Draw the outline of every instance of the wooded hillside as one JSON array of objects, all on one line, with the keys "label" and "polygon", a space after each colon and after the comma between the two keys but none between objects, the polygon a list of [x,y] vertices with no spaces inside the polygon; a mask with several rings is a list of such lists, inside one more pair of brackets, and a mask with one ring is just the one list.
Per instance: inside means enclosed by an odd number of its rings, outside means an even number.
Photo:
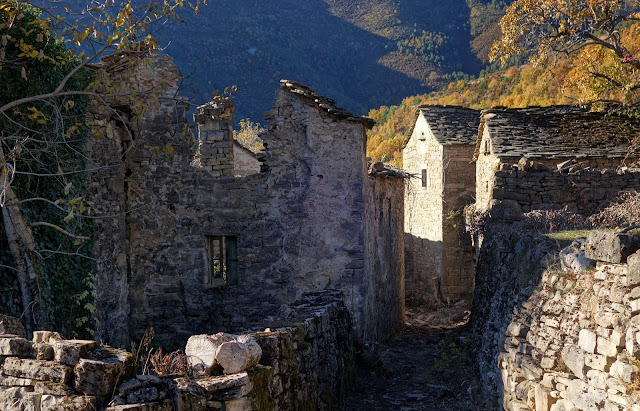
[{"label": "wooded hillside", "polygon": [[[165,27],[159,36],[160,44],[174,59],[187,79],[195,104],[210,101],[212,91],[234,85],[238,86],[236,119],[250,118],[254,121],[263,122],[262,113],[271,108],[274,93],[283,78],[298,81],[335,100],[343,107],[358,114],[365,114],[369,109],[392,102],[399,103],[404,97],[439,89],[452,80],[478,74],[483,65],[477,54],[485,59],[487,50],[477,53],[471,49],[472,33],[480,37],[498,19],[489,11],[501,7],[502,2],[479,0],[453,0],[445,2],[433,0],[287,0],[270,1],[248,0],[209,0],[206,5],[200,4],[198,16],[183,12],[187,24]],[[77,0],[68,0],[70,4],[87,4]]]}]

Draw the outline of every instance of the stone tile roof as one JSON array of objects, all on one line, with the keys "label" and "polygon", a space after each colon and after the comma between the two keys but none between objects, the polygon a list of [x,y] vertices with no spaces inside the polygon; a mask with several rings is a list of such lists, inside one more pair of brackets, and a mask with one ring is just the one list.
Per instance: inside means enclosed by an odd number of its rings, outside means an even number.
[{"label": "stone tile roof", "polygon": [[[570,106],[553,106],[549,107],[532,107],[516,109],[495,108],[484,111],[482,115],[482,124],[476,147],[476,159],[479,154],[479,148],[485,128],[489,131],[494,154],[500,158],[518,158],[525,157],[545,159],[584,158],[617,158],[626,156],[632,139],[640,135],[640,121],[614,112],[590,112],[586,109]],[[640,156],[640,150],[636,150],[633,156]]]},{"label": "stone tile roof", "polygon": [[433,105],[429,106],[420,106],[419,110],[426,119],[435,138],[441,145],[472,145],[476,143],[481,112],[480,111],[458,106],[440,106]]},{"label": "stone tile roof", "polygon": [[437,105],[423,105],[417,107],[413,125],[405,139],[403,147],[407,144],[413,133],[416,121],[421,113],[424,116],[434,136],[439,143],[443,145],[472,145],[476,143],[480,121],[480,111],[459,106]]},{"label": "stone tile roof", "polygon": [[325,112],[335,119],[345,121],[357,122],[370,129],[375,125],[375,121],[369,118],[355,115],[337,106],[335,101],[320,95],[310,88],[302,84],[293,81],[285,80],[281,80],[281,86],[285,89],[302,96],[316,104],[319,109]]}]

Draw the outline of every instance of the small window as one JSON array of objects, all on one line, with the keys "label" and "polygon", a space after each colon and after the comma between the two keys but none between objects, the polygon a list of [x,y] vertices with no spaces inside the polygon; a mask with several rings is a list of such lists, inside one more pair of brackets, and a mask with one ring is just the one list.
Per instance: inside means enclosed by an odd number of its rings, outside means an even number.
[{"label": "small window", "polygon": [[238,285],[237,267],[238,263],[237,252],[237,237],[231,236],[206,236],[205,239],[208,258],[208,265],[207,276],[205,279],[206,284],[218,286],[227,285]]},{"label": "small window", "polygon": [[422,179],[421,184],[422,182],[422,187],[428,187],[428,178],[427,171],[426,169],[422,169]]}]

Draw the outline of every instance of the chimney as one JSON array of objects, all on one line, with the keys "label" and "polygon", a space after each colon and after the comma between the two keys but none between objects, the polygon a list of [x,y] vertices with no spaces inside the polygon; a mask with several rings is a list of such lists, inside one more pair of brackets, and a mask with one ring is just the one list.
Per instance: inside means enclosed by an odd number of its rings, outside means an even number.
[{"label": "chimney", "polygon": [[233,132],[231,124],[231,120],[234,112],[233,100],[230,98],[225,98],[220,101],[214,101],[198,107],[200,113],[194,114],[194,120],[198,125],[199,142],[198,149],[195,158],[202,168],[209,170],[214,177],[227,176],[233,177],[234,173],[233,140]]}]

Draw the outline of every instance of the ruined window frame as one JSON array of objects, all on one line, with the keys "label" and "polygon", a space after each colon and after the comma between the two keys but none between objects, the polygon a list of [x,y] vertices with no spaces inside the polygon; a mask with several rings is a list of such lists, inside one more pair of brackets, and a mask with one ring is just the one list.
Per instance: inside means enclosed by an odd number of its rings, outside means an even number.
[{"label": "ruined window frame", "polygon": [[207,256],[207,271],[204,280],[205,284],[217,287],[238,285],[238,273],[237,236],[210,235],[205,237],[205,245]]}]

